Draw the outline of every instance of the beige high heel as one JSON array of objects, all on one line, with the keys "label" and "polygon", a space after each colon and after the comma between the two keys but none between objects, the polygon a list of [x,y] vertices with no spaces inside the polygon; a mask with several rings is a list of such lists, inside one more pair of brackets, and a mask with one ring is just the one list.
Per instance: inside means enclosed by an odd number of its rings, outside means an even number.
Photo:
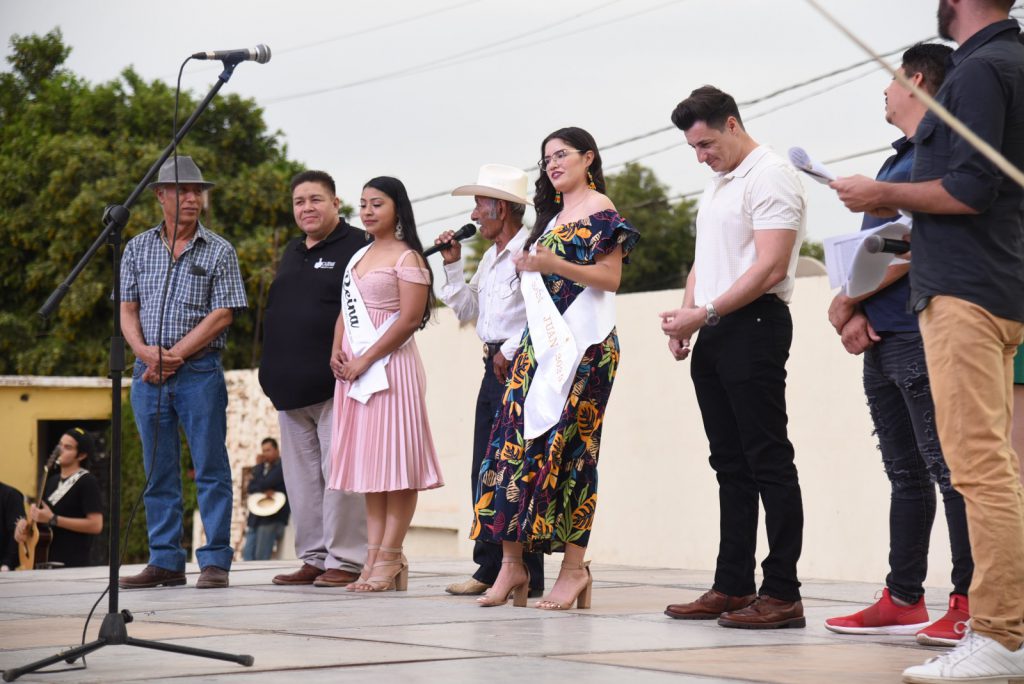
[{"label": "beige high heel", "polygon": [[481,607],[492,607],[504,605],[508,600],[509,596],[513,596],[513,603],[514,607],[526,607],[529,590],[529,570],[521,558],[517,559],[504,559],[501,561],[502,565],[507,564],[521,565],[526,572],[526,579],[518,585],[514,586],[510,592],[503,597],[499,598],[494,596],[490,596],[492,589],[482,596],[478,597],[476,600]]},{"label": "beige high heel", "polygon": [[590,609],[591,605],[593,578],[589,569],[590,561],[586,561],[577,565],[571,564],[567,564],[563,561],[561,567],[565,568],[585,570],[587,575],[587,581],[577,594],[569,603],[565,605],[546,599],[542,599],[535,604],[536,608],[544,610],[568,610],[572,608],[575,603],[577,609]]},{"label": "beige high heel", "polygon": [[[389,559],[382,559],[378,556],[373,565],[373,574],[363,583],[356,587],[355,591],[367,591],[378,592],[394,590],[399,591],[407,591],[408,579],[408,561],[402,552],[402,548],[392,548],[380,546],[378,552],[396,554],[399,558]],[[395,572],[381,572],[380,569],[389,567],[398,568]]]},{"label": "beige high heel", "polygon": [[378,545],[367,545],[367,561],[364,565],[359,577],[353,582],[346,587],[346,591],[352,592],[357,591],[356,586],[361,584],[365,585],[369,580],[373,565],[368,562],[370,551],[379,551],[381,547]]}]

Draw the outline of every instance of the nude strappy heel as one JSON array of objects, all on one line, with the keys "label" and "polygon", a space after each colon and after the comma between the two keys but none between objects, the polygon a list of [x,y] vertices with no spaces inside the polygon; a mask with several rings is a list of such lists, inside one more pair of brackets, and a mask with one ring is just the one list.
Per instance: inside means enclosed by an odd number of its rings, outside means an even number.
[{"label": "nude strappy heel", "polygon": [[[369,562],[365,562],[358,578],[347,586],[345,590],[352,592],[356,591],[356,585],[365,584],[369,581],[373,566]],[[369,560],[369,553],[372,551],[379,551],[381,547],[378,545],[367,545],[367,561]]]},{"label": "nude strappy heel", "polygon": [[[366,590],[358,587],[354,591],[370,591],[377,592],[394,590],[399,591],[406,591],[408,584],[408,561],[402,552],[402,548],[392,548],[380,546],[378,552],[396,554],[399,558],[389,559],[381,559],[379,554],[373,565],[373,574],[361,586],[370,587]],[[394,572],[381,571],[389,567],[398,569]]]},{"label": "nude strappy heel", "polygon": [[504,605],[510,596],[513,597],[513,603],[514,607],[526,607],[529,590],[529,570],[521,558],[517,559],[511,558],[501,560],[502,565],[509,564],[513,564],[522,566],[526,572],[526,579],[518,585],[514,586],[508,594],[502,597],[490,596],[491,590],[486,594],[476,599],[478,603],[481,607],[492,607]]},{"label": "nude strappy heel", "polygon": [[572,569],[581,569],[586,571],[587,577],[586,583],[569,603],[565,605],[547,599],[543,599],[534,604],[536,608],[544,610],[568,610],[572,608],[575,603],[577,609],[590,609],[591,605],[593,579],[589,568],[590,560],[579,564],[567,564],[563,561],[560,567]]}]

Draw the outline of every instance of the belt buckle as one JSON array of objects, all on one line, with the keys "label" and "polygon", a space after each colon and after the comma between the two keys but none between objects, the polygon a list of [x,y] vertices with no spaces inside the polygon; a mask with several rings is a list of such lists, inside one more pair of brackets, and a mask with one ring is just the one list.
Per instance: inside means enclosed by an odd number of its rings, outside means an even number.
[{"label": "belt buckle", "polygon": [[482,349],[483,356],[485,359],[490,357],[490,344],[484,341]]}]

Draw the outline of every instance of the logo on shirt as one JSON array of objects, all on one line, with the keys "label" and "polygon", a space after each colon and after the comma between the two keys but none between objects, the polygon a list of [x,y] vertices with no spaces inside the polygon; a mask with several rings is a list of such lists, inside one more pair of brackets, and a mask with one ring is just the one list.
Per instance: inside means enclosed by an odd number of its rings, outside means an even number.
[{"label": "logo on shirt", "polygon": [[333,261],[326,261],[321,258],[314,264],[314,269],[333,269],[337,263]]}]

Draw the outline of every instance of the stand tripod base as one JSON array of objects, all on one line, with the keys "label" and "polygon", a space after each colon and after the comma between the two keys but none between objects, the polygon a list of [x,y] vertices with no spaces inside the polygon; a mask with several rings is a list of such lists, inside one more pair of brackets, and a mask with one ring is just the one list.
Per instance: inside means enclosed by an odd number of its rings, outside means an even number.
[{"label": "stand tripod base", "polygon": [[191,655],[237,663],[246,666],[253,666],[254,658],[249,655],[239,655],[160,642],[132,638],[128,636],[126,624],[132,621],[132,615],[125,609],[120,613],[108,613],[105,617],[96,640],[21,667],[8,669],[3,672],[3,681],[8,682],[14,681],[24,674],[33,672],[61,661],[72,663],[84,656],[105,646],[116,645],[127,645],[187,655]]}]

